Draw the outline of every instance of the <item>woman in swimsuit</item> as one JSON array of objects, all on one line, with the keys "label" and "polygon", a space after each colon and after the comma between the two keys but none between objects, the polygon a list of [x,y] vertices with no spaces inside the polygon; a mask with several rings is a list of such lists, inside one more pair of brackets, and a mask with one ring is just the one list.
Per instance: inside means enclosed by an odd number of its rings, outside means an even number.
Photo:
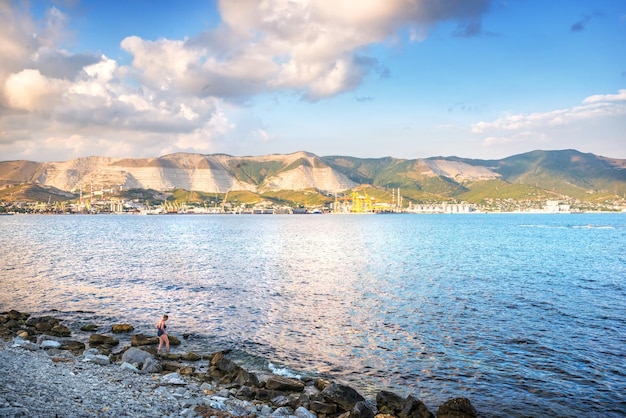
[{"label": "woman in swimsuit", "polygon": [[159,338],[159,344],[158,348],[157,353],[160,353],[161,348],[164,342],[165,343],[166,349],[166,353],[170,352],[169,351],[169,339],[166,332],[166,322],[168,318],[168,315],[163,315],[162,319],[156,324],[157,330],[157,335]]}]

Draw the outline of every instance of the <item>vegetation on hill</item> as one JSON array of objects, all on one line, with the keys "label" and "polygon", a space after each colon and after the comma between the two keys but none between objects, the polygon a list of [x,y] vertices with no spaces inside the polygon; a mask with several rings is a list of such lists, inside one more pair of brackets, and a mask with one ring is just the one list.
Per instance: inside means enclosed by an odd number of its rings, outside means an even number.
[{"label": "vegetation on hill", "polygon": [[[211,207],[269,205],[299,207],[328,207],[336,200],[347,200],[356,192],[379,204],[397,204],[399,189],[405,207],[410,204],[449,203],[469,203],[477,205],[486,205],[496,201],[533,202],[535,208],[547,200],[560,200],[575,206],[620,207],[626,197],[626,160],[617,160],[571,150],[557,151],[535,151],[498,160],[480,160],[455,157],[437,157],[429,159],[361,158],[342,156],[317,157],[311,154],[263,157],[229,157],[226,162],[192,155],[172,155],[158,159],[140,160],[136,163],[179,169],[220,169],[223,175],[249,185],[257,191],[233,190],[223,193],[179,189],[165,190],[109,188],[108,196],[120,200],[132,201],[153,207],[163,204]],[[44,164],[25,161],[0,162],[0,202],[64,202],[79,199],[79,195],[38,183],[40,178],[45,178]],[[265,185],[266,179],[300,167],[313,168],[332,168],[337,176],[347,178],[358,186],[351,189],[331,193],[311,187],[300,190],[269,190]],[[125,161],[124,166],[132,166],[133,161]],[[305,185],[308,180],[305,175],[302,180]],[[202,166],[194,166],[199,160]]]}]

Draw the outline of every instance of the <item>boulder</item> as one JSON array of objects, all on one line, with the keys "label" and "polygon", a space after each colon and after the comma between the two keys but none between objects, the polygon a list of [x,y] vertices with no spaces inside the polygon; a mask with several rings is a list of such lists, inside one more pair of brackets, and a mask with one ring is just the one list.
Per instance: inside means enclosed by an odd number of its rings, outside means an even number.
[{"label": "boulder", "polygon": [[296,409],[294,413],[296,417],[301,418],[316,418],[317,416],[305,408],[301,406]]},{"label": "boulder", "polygon": [[365,400],[356,390],[346,385],[338,384],[333,382],[324,389],[320,394],[326,399],[335,403],[345,411],[352,411],[356,404]]},{"label": "boulder", "polygon": [[373,410],[367,405],[365,401],[358,401],[355,405],[349,418],[374,418],[375,415]]},{"label": "boulder", "polygon": [[46,340],[41,342],[40,347],[43,349],[58,349],[61,347],[61,343],[57,341],[51,340]]},{"label": "boulder", "polygon": [[22,324],[16,320],[12,319],[9,320],[3,324],[3,328],[5,328],[9,330],[17,330],[21,328],[22,326]]},{"label": "boulder", "polygon": [[385,414],[398,415],[400,411],[402,411],[404,404],[404,399],[398,395],[392,392],[386,391],[380,391],[376,396],[376,403],[379,414]]},{"label": "boulder", "polygon": [[137,347],[135,346],[139,346],[154,345],[159,343],[159,338],[156,336],[151,337],[143,335],[144,334],[136,334],[131,336],[131,345]]},{"label": "boulder", "polygon": [[464,398],[456,398],[447,401],[439,407],[437,414],[437,418],[477,418],[477,412],[468,399]]},{"label": "boulder", "polygon": [[135,373],[139,373],[139,369],[132,364],[131,364],[127,362],[122,362],[120,366],[121,369],[131,371]]},{"label": "boulder", "polygon": [[330,383],[329,381],[324,379],[319,378],[314,381],[314,387],[320,391],[322,391],[327,387],[331,384]]},{"label": "boulder", "polygon": [[309,406],[310,410],[319,414],[327,415],[331,415],[337,413],[337,405],[333,403],[330,403],[318,401],[312,401]]},{"label": "boulder", "polygon": [[178,373],[183,376],[190,376],[194,374],[195,372],[195,367],[191,366],[185,366],[178,370]]},{"label": "boulder", "polygon": [[231,360],[226,357],[223,352],[218,352],[211,358],[210,364],[213,368],[227,375],[236,375],[241,369],[241,367]]},{"label": "boulder", "polygon": [[177,385],[186,385],[187,383],[186,381],[182,379],[181,375],[178,373],[169,373],[171,374],[164,375],[161,379],[161,380],[164,384]]},{"label": "boulder", "polygon": [[135,347],[131,347],[124,352],[121,359],[123,362],[127,362],[131,364],[137,364],[142,367],[147,358],[153,358],[151,354],[145,351]]},{"label": "boulder", "polygon": [[251,373],[246,370],[242,368],[235,376],[233,380],[236,383],[241,386],[244,385],[248,386],[257,387],[259,384],[258,378],[255,374]]},{"label": "boulder", "polygon": [[71,330],[67,327],[61,324],[60,324],[53,326],[50,331],[50,334],[54,336],[63,337],[67,337],[71,336]]},{"label": "boulder", "polygon": [[112,326],[112,332],[115,333],[126,333],[131,332],[135,329],[132,325],[128,324],[115,324],[113,325]]},{"label": "boulder", "polygon": [[98,327],[97,325],[93,324],[87,324],[82,326],[81,326],[80,330],[84,332],[93,332],[97,331]]},{"label": "boulder", "polygon": [[13,334],[13,333],[10,329],[3,326],[0,326],[0,338],[5,341],[6,341],[10,340]]},{"label": "boulder", "polygon": [[110,360],[108,356],[100,354],[96,355],[90,360],[93,362],[100,365],[108,365],[110,364]]},{"label": "boulder", "polygon": [[6,315],[7,320],[12,320],[21,321],[21,322],[25,321],[30,317],[30,313],[22,313],[18,311],[14,310],[10,310]]},{"label": "boulder", "polygon": [[405,399],[402,410],[399,414],[399,418],[434,418],[434,415],[430,412],[422,401],[410,395]]},{"label": "boulder", "polygon": [[142,373],[157,373],[162,372],[163,368],[159,362],[149,353],[139,348],[131,347],[122,354],[122,362],[131,364],[136,366],[139,371],[140,369]]},{"label": "boulder", "polygon": [[187,361],[197,361],[201,359],[201,356],[198,354],[193,352],[189,352],[187,353],[182,355],[181,358],[182,360]]},{"label": "boulder", "polygon": [[144,362],[141,371],[144,373],[160,373],[163,369],[161,363],[152,357],[148,357]]},{"label": "boulder", "polygon": [[275,375],[271,375],[267,380],[265,386],[267,389],[272,390],[291,392],[302,392],[305,386],[303,382],[299,380]]},{"label": "boulder", "polygon": [[42,317],[31,317],[26,321],[26,325],[30,327],[35,328],[37,331],[42,333],[51,331],[53,327],[57,326],[62,320],[49,316],[44,316]]},{"label": "boulder", "polygon": [[70,351],[72,354],[76,355],[80,355],[84,352],[85,348],[85,344],[81,342],[72,340],[68,340],[70,341],[62,341],[61,344],[61,349],[64,350]]},{"label": "boulder", "polygon": [[92,334],[89,339],[89,343],[91,347],[102,346],[115,346],[119,344],[119,340],[116,339],[110,336],[99,334]]}]

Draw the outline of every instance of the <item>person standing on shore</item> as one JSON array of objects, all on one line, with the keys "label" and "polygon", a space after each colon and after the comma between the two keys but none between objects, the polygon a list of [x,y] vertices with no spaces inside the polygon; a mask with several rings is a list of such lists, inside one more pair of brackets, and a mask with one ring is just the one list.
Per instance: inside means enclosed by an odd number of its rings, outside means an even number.
[{"label": "person standing on shore", "polygon": [[157,353],[160,353],[163,343],[165,343],[166,353],[169,353],[169,340],[168,336],[166,332],[166,322],[168,319],[168,315],[163,315],[163,316],[156,326],[157,330],[157,335],[159,338],[159,344],[158,348]]}]

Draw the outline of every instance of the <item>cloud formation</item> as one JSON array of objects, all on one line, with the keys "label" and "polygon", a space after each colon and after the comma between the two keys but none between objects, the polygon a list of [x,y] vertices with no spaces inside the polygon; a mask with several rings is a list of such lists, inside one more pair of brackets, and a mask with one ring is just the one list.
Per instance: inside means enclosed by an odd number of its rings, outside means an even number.
[{"label": "cloud formation", "polygon": [[[519,143],[533,143],[537,146],[551,141],[558,143],[569,143],[568,148],[574,147],[573,143],[576,139],[573,135],[568,136],[563,133],[571,128],[581,126],[581,122],[590,122],[585,125],[585,130],[592,129],[599,125],[618,124],[622,126],[623,130],[613,132],[623,132],[626,127],[626,89],[620,89],[617,94],[593,95],[585,98],[579,106],[549,111],[524,114],[508,114],[490,122],[482,121],[471,125],[471,133],[484,137],[483,145],[488,147]],[[603,141],[601,128],[593,132],[584,132],[584,138],[593,138],[597,141]],[[557,145],[556,148],[565,147]],[[584,144],[578,145],[584,148]],[[551,137],[550,133],[555,133]]]},{"label": "cloud formation", "polygon": [[[74,53],[58,47],[67,35],[68,18],[57,8],[50,8],[42,22],[35,21],[22,2],[0,2],[0,41],[3,45],[0,54],[0,151],[16,146],[24,151],[19,154],[25,159],[42,147],[50,147],[50,154],[78,156],[87,149],[99,154],[160,155],[167,152],[184,151],[208,153],[221,151],[216,141],[239,129],[226,113],[229,106],[244,104],[259,94],[289,92],[309,101],[317,101],[356,89],[371,74],[387,77],[389,70],[368,52],[369,46],[389,41],[406,29],[415,35],[414,40],[424,39],[433,27],[442,22],[457,23],[457,33],[466,36],[480,34],[482,17],[490,7],[490,0],[387,0],[364,0],[357,2],[349,0],[243,0],[218,2],[222,22],[218,27],[183,39],[144,39],[132,35],[122,40],[120,48],[133,56],[130,65],[120,65],[116,60],[101,54]],[[263,132],[255,136],[266,140],[272,135],[257,127],[244,134]]]}]

